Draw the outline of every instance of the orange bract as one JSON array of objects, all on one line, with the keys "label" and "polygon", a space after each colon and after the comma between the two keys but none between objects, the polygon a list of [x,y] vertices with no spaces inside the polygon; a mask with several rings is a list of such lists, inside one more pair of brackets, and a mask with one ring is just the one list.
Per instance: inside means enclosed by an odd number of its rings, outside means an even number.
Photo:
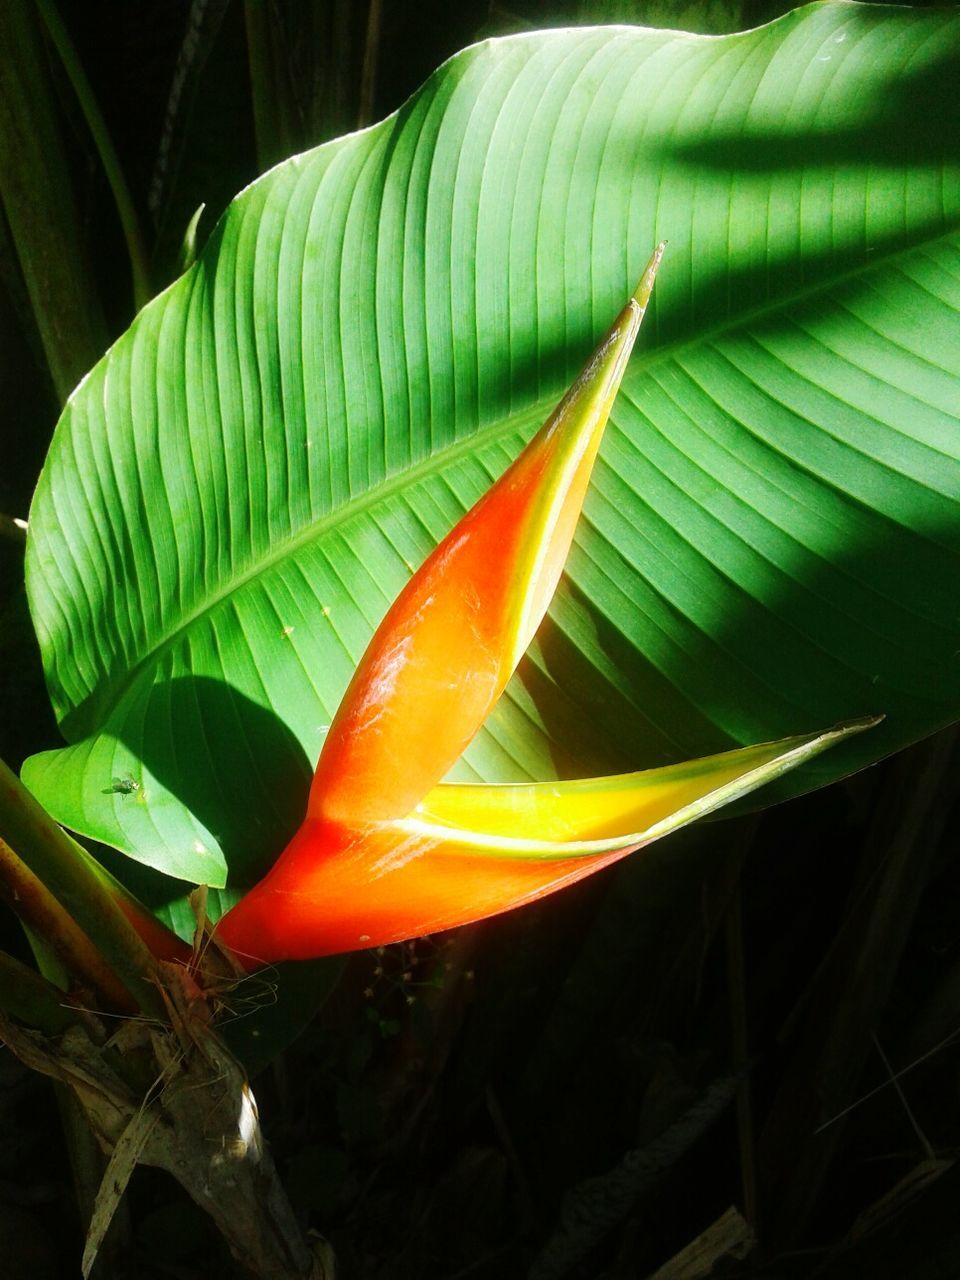
[{"label": "orange bract", "polygon": [[361,660],[325,741],[311,792],[309,815],[351,822],[404,816],[457,760],[498,699],[541,620],[554,591],[570,545],[604,427],[650,295],[662,246],[650,262],[642,282],[579,379],[526,449],[431,554],[391,607]]},{"label": "orange bract", "polygon": [[651,258],[640,284],[570,391],[524,451],[431,554],[390,608],[359,664],[324,744],[303,825],[268,875],[221,920],[217,937],[248,964],[322,955],[392,942],[476,920],[538,898],[578,879],[784,772],[872,721],[651,771],[583,782],[517,786],[462,787],[437,785],[489,714],[544,615],[566,559],[603,431],[644,313],[664,245]]}]

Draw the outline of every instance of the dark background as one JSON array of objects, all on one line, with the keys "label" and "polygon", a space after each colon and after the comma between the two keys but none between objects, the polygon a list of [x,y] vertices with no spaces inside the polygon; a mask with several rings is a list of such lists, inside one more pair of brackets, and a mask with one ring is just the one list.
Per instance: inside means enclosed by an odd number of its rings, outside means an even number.
[{"label": "dark background", "polygon": [[[730,1276],[924,1279],[960,1276],[958,1067],[960,1063],[960,867],[956,855],[958,752],[953,730],[844,783],[766,813],[687,831],[545,903],[445,936],[350,958],[339,984],[305,1034],[255,1081],[263,1123],[296,1210],[334,1243],[344,1280],[458,1280]],[[59,10],[111,131],[148,239],[154,289],[173,277],[185,226],[202,201],[201,241],[230,197],[272,162],[393,111],[444,58],[485,35],[581,21],[630,21],[716,32],[752,26],[789,7],[756,2],[580,3],[407,1],[61,0]],[[50,1086],[0,1053],[0,1275],[20,1278],[78,1276],[82,1228]],[[0,514],[24,517],[57,414],[57,399],[8,229],[0,218]],[[93,292],[108,340],[125,329],[133,310],[128,263],[113,201],[70,85],[37,27]],[[235,1274],[213,1230],[172,1181],[139,1169],[100,1276],[190,1279]],[[26,754],[58,742],[25,606],[19,542],[0,536],[0,754],[15,768]],[[760,1245],[743,1261],[707,1244],[700,1271],[668,1262],[734,1205],[730,1243],[752,1228]],[[248,69],[248,23],[256,27],[264,96],[255,107]],[[13,916],[0,919],[0,946],[25,956]],[[251,1005],[270,997],[254,986]]]}]

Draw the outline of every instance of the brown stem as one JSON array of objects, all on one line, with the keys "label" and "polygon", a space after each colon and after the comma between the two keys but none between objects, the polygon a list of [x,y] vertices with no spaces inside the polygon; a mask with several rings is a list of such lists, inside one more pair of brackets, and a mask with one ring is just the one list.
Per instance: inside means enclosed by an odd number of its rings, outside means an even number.
[{"label": "brown stem", "polygon": [[[97,1243],[105,1232],[136,1162],[170,1171],[199,1206],[212,1217],[238,1263],[258,1280],[333,1280],[333,1265],[328,1247],[320,1240],[307,1241],[296,1221],[260,1131],[255,1099],[242,1069],[211,1028],[209,1010],[203,995],[180,965],[160,965],[169,1022],[165,1027],[139,1020],[125,1022],[103,1049],[77,1027],[55,1040],[21,1029],[0,1015],[0,1034],[23,1063],[71,1086],[103,1148],[112,1153],[95,1208],[84,1268],[93,1265]],[[143,1095],[144,1070],[157,1083]]]}]

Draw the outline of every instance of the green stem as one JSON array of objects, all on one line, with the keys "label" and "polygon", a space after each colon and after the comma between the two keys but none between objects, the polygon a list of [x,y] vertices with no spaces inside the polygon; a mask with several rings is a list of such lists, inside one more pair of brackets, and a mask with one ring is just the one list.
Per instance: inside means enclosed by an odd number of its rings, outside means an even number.
[{"label": "green stem", "polygon": [[23,922],[52,948],[73,980],[88,984],[114,1008],[129,1012],[136,1011],[131,998],[89,938],[51,892],[16,854],[4,840],[0,837],[0,893]]},{"label": "green stem", "polygon": [[131,266],[135,306],[138,311],[152,296],[148,255],[138,216],[114,145],[84,69],[53,0],[36,0],[38,10],[72,86],[91,135],[112,192],[126,242]]},{"label": "green stem", "polygon": [[161,1018],[165,1016],[165,1007],[157,987],[151,978],[156,972],[155,959],[99,876],[94,873],[86,859],[77,856],[77,846],[32,797],[4,762],[0,760],[0,833],[94,943],[116,975],[144,1012]]},{"label": "green stem", "polygon": [[2,0],[0,7],[0,196],[56,394],[62,403],[85,372],[95,363],[107,345],[107,330],[92,279],[59,132],[33,7],[24,0]]},{"label": "green stem", "polygon": [[82,1014],[66,1005],[62,992],[28,966],[0,951],[0,1010],[24,1024],[49,1036],[59,1035],[82,1020]]},{"label": "green stem", "polygon": [[297,109],[291,91],[285,53],[282,23],[266,0],[244,0],[244,16],[258,168],[262,172],[286,158],[298,149]]},{"label": "green stem", "polygon": [[372,123],[379,56],[382,19],[382,0],[369,0],[369,5],[361,77],[358,116],[358,127],[364,127]]},{"label": "green stem", "polygon": [[270,43],[269,18],[262,0],[244,0],[244,14],[257,160],[260,172],[270,167],[276,147],[277,123]]}]

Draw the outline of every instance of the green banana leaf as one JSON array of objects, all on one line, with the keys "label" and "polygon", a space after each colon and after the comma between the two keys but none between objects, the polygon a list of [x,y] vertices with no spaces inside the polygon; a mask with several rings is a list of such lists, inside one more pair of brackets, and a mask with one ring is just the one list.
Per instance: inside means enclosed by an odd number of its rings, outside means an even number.
[{"label": "green banana leaf", "polygon": [[29,759],[24,781],[61,822],[171,876],[239,889],[260,876],[298,824],[325,729],[371,632],[412,569],[509,461],[552,407],[628,294],[656,241],[670,240],[654,300],[612,418],[565,577],[546,621],[504,699],[457,769],[457,778],[501,781],[636,770],[884,712],[885,722],[763,793],[772,800],[821,785],[935,730],[960,712],[960,239],[960,13],[827,3],[809,6],[754,32],[717,38],[621,27],[544,32],[490,41],[454,57],[391,119],[280,164],[236,198],[192,268],[146,309],[75,391],[58,426],[30,516],[27,581],[52,699],[69,745]]}]

